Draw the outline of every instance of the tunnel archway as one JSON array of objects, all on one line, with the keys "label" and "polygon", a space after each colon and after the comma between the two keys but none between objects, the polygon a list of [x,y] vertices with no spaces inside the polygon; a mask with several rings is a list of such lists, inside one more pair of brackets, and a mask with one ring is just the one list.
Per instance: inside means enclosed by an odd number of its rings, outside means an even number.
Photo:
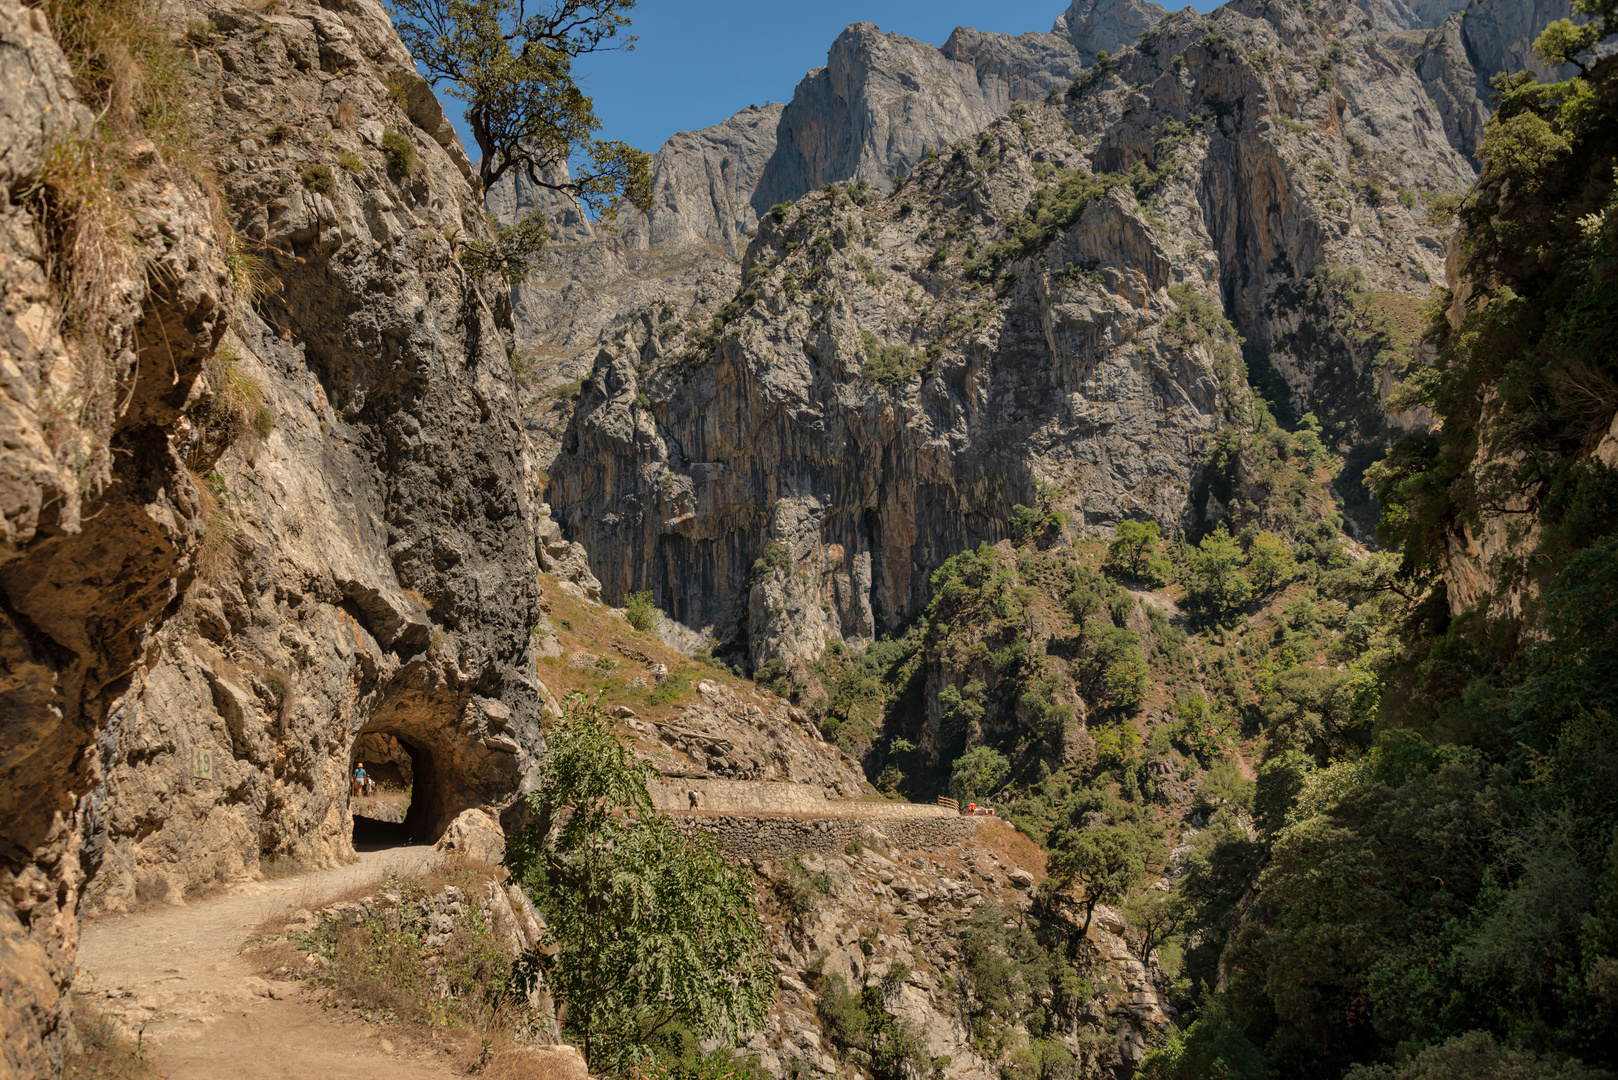
[{"label": "tunnel archway", "polygon": [[366,731],[356,740],[350,755],[348,775],[351,779],[360,764],[374,785],[374,792],[357,794],[352,779],[348,786],[348,803],[353,823],[352,842],[357,850],[371,850],[410,843],[433,844],[442,830],[439,820],[443,791],[443,781],[431,750],[415,741],[387,730]]}]

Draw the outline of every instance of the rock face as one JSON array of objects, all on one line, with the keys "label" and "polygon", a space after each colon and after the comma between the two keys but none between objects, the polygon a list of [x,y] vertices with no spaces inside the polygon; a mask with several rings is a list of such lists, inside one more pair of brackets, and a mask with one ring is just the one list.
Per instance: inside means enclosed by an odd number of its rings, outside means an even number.
[{"label": "rock face", "polygon": [[[984,1057],[985,1043],[972,1038],[966,1013],[982,1008],[978,994],[986,991],[963,961],[969,940],[982,950],[985,929],[1012,925],[1077,937],[1078,920],[1038,907],[1028,889],[1043,873],[1043,857],[1029,844],[990,834],[1012,832],[1002,821],[981,821],[968,842],[934,841],[915,848],[880,827],[867,826],[847,848],[753,862],[765,889],[783,897],[807,888],[814,902],[800,913],[778,901],[768,903],[779,990],[767,1026],[745,1046],[773,1076],[790,1076],[813,1070],[836,1076],[838,1050],[821,1006],[839,981],[858,998],[861,986],[881,987],[885,1009],[914,1029],[928,1058],[949,1057],[948,1076],[984,1080],[1000,1076],[1003,1062]],[[1128,1075],[1144,1054],[1146,1034],[1159,1041],[1170,1023],[1162,971],[1143,966],[1125,946],[1123,921],[1111,909],[1100,907],[1086,943],[1073,942],[1099,992],[1070,1012],[1044,999],[1052,1010],[1045,1036],[1064,1046],[1074,1059],[1074,1075]]]},{"label": "rock face", "polygon": [[[419,85],[392,96],[383,79],[413,70],[379,3],[183,4],[172,15],[212,26],[197,58],[194,115],[217,152],[218,204],[150,144],[130,144],[136,222],[129,258],[86,286],[102,351],[61,339],[60,282],[50,278],[61,223],[40,230],[34,185],[50,133],[91,119],[71,98],[64,60],[39,12],[6,0],[0,180],[9,195],[0,240],[6,287],[3,492],[0,753],[5,840],[0,869],[0,1003],[5,1075],[49,1075],[58,1056],[84,871],[98,872],[85,896],[93,907],[180,899],[191,889],[257,872],[261,857],[325,863],[351,856],[347,774],[359,739],[386,735],[408,755],[413,785],[408,831],[429,841],[469,807],[498,814],[527,783],[529,757],[542,747],[532,650],[540,612],[534,474],[512,377],[510,305],[465,278],[448,238],[482,231],[467,159],[432,95]],[[257,277],[261,296],[234,290]]]},{"label": "rock face", "polygon": [[[750,663],[811,658],[830,641],[865,640],[918,609],[930,570],[962,547],[1000,538],[1013,503],[1032,503],[1036,480],[1065,488],[1083,521],[1103,525],[1129,515],[1189,523],[1204,514],[1199,455],[1221,420],[1212,354],[1188,368],[1154,351],[1172,375],[1138,366],[1145,335],[1179,309],[1166,288],[1196,284],[1237,328],[1256,383],[1293,415],[1313,410],[1351,466],[1342,481],[1352,523],[1368,527],[1376,512],[1358,483],[1359,469],[1410,419],[1381,409],[1410,353],[1420,299],[1440,276],[1446,233],[1425,219],[1425,200],[1468,185],[1488,108],[1481,63],[1521,68],[1526,53],[1476,37],[1495,23],[1517,27],[1487,40],[1521,43],[1567,8],[1506,3],[1471,29],[1486,0],[1459,14],[1453,1],[1311,8],[1242,0],[1205,17],[1143,4],[1074,4],[1048,35],[999,36],[959,30],[941,50],[854,24],[780,112],[772,144],[765,109],[670,144],[659,157],[659,209],[625,232],[645,248],[563,246],[558,275],[518,298],[525,314],[555,311],[522,327],[553,345],[543,354],[568,396],[539,400],[528,424],[542,458],[555,454],[550,497],[567,538],[583,542],[608,602],[650,588],[673,618],[742,646]],[[954,287],[965,261],[1002,239],[1056,166],[1119,174],[1172,160],[1179,178],[1072,225],[1032,274],[1070,267],[1038,290],[1023,271],[995,297]],[[837,214],[813,201],[833,250],[806,259],[791,290],[773,269],[818,239],[809,231],[777,241],[769,207],[831,181],[862,181],[877,203]],[[1038,121],[1012,160],[990,166],[968,138],[1014,102],[1038,102],[1084,69],[1084,87],[1064,113],[1082,154]],[[862,333],[886,348],[935,349],[922,380],[892,391],[865,377]],[[726,259],[740,228],[756,224],[760,234],[742,258],[745,281]],[[967,175],[947,180],[922,151],[949,147]],[[912,168],[923,189],[883,198],[884,177]],[[771,540],[784,546],[787,563],[758,577],[751,569]],[[1194,146],[1170,148],[1163,124],[1184,125]],[[689,328],[724,314],[713,346]],[[735,217],[751,176],[760,176],[747,212]],[[1114,54],[1099,68],[1080,68],[1098,48]],[[739,324],[726,298],[750,309]]]},{"label": "rock face", "polygon": [[47,148],[91,132],[94,118],[74,97],[67,66],[41,11],[7,0],[0,5],[4,109],[0,113],[0,275],[4,282],[0,407],[0,797],[0,1076],[53,1076],[59,1063],[76,948],[79,892],[96,853],[80,851],[80,815],[96,813],[106,721],[128,714],[155,650],[153,635],[187,578],[204,530],[204,503],[173,437],[185,409],[211,396],[202,371],[225,331],[235,297],[206,194],[186,173],[163,160],[150,143],[134,146],[125,195],[135,221],[123,243],[99,233],[94,208],[77,217],[71,199],[44,177]]},{"label": "rock face", "polygon": [[[1115,53],[1163,20],[1166,10],[1148,0],[1076,0],[1046,34],[1004,35],[959,28],[940,49],[856,22],[831,45],[826,66],[806,74],[790,103],[752,106],[711,129],[674,134],[654,157],[654,208],[649,216],[625,212],[619,236],[596,232],[575,209],[515,178],[504,179],[489,196],[488,207],[504,219],[544,206],[557,226],[554,270],[517,291],[518,333],[564,381],[588,374],[589,358],[578,351],[595,343],[597,335],[659,299],[688,305],[706,273],[732,271],[760,214],[779,201],[795,199],[827,183],[862,179],[885,190],[891,176],[911,170],[927,148],[938,148],[975,133],[1015,102],[1039,100],[1052,88],[1061,89],[1100,52]],[[1331,7],[1309,17],[1318,25],[1340,23],[1345,32],[1371,34],[1418,66],[1453,146],[1469,156],[1477,145],[1488,109],[1488,78],[1497,71],[1537,70],[1528,45],[1544,24],[1572,13],[1566,0],[1367,0],[1359,8]]]},{"label": "rock face", "polygon": [[831,46],[826,67],[811,71],[797,86],[793,100],[782,113],[775,150],[751,202],[759,214],[778,201],[791,200],[830,181],[859,180],[886,189],[891,175],[908,173],[932,149],[975,133],[1017,101],[1040,100],[1052,89],[1065,89],[1081,68],[1079,53],[1056,35],[1026,34],[1016,38],[958,28],[941,49],[880,30],[870,23],[857,23],[845,29]]},{"label": "rock face", "polygon": [[[645,720],[630,713],[620,717],[624,730],[642,756],[652,762],[667,779],[656,790],[659,805],[666,809],[684,808],[686,790],[699,790],[702,808],[793,811],[821,805],[831,799],[858,799],[866,787],[859,763],[824,740],[805,712],[762,694],[739,695],[725,685],[704,680],[697,684],[702,701],[686,707],[677,718],[666,722]],[[765,802],[737,800],[726,792],[767,793]]]},{"label": "rock face", "polygon": [[[649,216],[626,210],[617,236],[579,226],[576,212],[515,178],[502,178],[486,202],[505,221],[539,206],[558,222],[553,269],[516,291],[519,337],[533,348],[555,383],[586,375],[600,333],[641,308],[666,300],[687,307],[698,292],[733,290],[735,265],[760,217],[771,206],[832,182],[861,178],[882,191],[924,157],[924,152],[975,133],[1017,101],[1040,100],[1053,89],[1065,89],[1098,48],[1114,49],[1162,16],[1157,4],[1127,2],[1084,9],[1082,30],[1072,36],[1061,19],[1052,34],[997,35],[960,27],[940,49],[858,22],[843,32],[829,49],[827,65],[805,75],[790,103],[750,107],[712,128],[672,135],[653,159],[653,207]],[[542,435],[541,453],[552,448]]]},{"label": "rock face", "polygon": [[[524,785],[530,755],[542,746],[531,642],[542,620],[536,576],[541,548],[511,368],[509,310],[468,283],[445,236],[476,231],[459,143],[439,144],[442,112],[416,95],[395,104],[381,79],[411,66],[380,6],[354,2],[341,14],[306,6],[266,20],[246,6],[207,4],[193,10],[217,26],[218,74],[202,85],[221,133],[291,131],[276,145],[243,138],[216,162],[237,230],[263,248],[272,288],[256,308],[238,317],[229,343],[239,372],[261,386],[276,425],[264,439],[231,450],[209,473],[220,550],[147,660],[142,682],[102,738],[108,769],[96,834],[106,856],[91,899],[101,907],[179,895],[202,882],[254,872],[263,856],[318,864],[350,855],[347,779],[361,738],[389,735],[409,753],[413,787],[406,830],[430,842],[464,809],[503,807]],[[401,169],[379,149],[389,132],[410,140],[416,161]],[[329,167],[330,186],[305,182],[311,167]]]},{"label": "rock face", "polygon": [[1122,0],[1116,3],[1105,0],[1075,0],[1066,12],[1057,18],[1052,30],[1053,34],[1067,39],[1087,63],[1100,51],[1113,52],[1132,43],[1144,32],[1157,24],[1167,13],[1165,8],[1148,0]]},{"label": "rock face", "polygon": [[[1200,471],[1213,435],[1240,408],[1245,390],[1234,343],[1217,326],[1222,310],[1299,410],[1323,409],[1344,441],[1378,433],[1380,420],[1326,412],[1348,387],[1375,401],[1379,345],[1337,330],[1339,319],[1414,308],[1441,271],[1442,239],[1396,192],[1458,189],[1472,177],[1415,73],[1385,52],[1356,8],[1341,11],[1342,24],[1311,24],[1284,3],[1173,15],[1093,74],[1071,104],[1026,106],[921,166],[900,193],[862,207],[841,192],[812,194],[780,218],[768,214],[742,263],[746,287],[725,307],[698,304],[675,320],[656,310],[598,356],[551,474],[554,514],[585,547],[608,600],[649,588],[673,618],[744,646],[752,663],[812,659],[828,641],[866,639],[920,610],[930,572],[952,553],[1004,537],[1013,508],[1049,493],[1079,521],[1103,526],[1131,516],[1191,525],[1205,510]],[[1096,191],[1075,219],[1039,218],[1087,183]]]}]

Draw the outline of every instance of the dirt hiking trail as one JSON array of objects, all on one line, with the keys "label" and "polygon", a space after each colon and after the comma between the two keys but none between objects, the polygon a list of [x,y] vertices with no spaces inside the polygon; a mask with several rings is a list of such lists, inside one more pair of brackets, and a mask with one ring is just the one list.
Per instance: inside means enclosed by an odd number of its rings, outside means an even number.
[{"label": "dirt hiking trail", "polygon": [[463,1074],[446,1060],[448,1051],[305,1000],[303,983],[267,981],[259,976],[252,958],[239,955],[243,942],[264,920],[292,909],[312,907],[353,887],[380,880],[387,871],[420,869],[435,855],[431,847],[403,847],[363,853],[354,865],[273,881],[245,883],[220,896],[179,907],[167,907],[87,922],[80,935],[78,996],[139,1034],[150,1060],[167,1080],[338,1080],[438,1080]]}]

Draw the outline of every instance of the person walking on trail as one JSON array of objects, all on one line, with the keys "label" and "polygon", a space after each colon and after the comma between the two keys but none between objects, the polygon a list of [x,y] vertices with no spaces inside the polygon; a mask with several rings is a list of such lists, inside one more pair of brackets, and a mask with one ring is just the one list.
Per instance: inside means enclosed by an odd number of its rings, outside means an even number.
[{"label": "person walking on trail", "polygon": [[353,775],[353,796],[361,796],[366,794],[367,776],[363,762],[358,762]]},{"label": "person walking on trail", "polygon": [[689,807],[692,811],[698,809],[698,792],[694,789],[688,791]]}]

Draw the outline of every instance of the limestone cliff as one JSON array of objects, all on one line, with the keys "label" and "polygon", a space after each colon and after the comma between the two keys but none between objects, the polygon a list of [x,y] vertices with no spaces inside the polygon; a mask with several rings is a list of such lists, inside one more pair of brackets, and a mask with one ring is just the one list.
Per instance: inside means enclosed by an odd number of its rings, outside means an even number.
[{"label": "limestone cliff", "polygon": [[116,219],[106,204],[83,201],[90,152],[79,150],[95,131],[95,116],[77,98],[68,64],[40,10],[0,2],[0,59],[6,107],[0,111],[0,270],[5,286],[0,433],[0,776],[0,1076],[53,1076],[60,1054],[77,939],[77,907],[91,853],[80,852],[80,803],[102,777],[97,743],[108,717],[128,711],[154,649],[153,632],[174,604],[205,532],[203,504],[178,445],[186,411],[212,396],[202,372],[226,329],[236,297],[226,265],[226,238],[195,175],[165,159],[152,143],[136,140],[118,148],[131,158]]},{"label": "limestone cliff", "polygon": [[[262,386],[275,428],[224,456],[207,474],[223,556],[192,588],[146,664],[142,685],[102,738],[109,765],[96,835],[107,847],[94,898],[101,906],[177,895],[204,882],[255,872],[261,857],[323,863],[351,852],[346,792],[354,741],[371,732],[394,736],[415,759],[408,830],[429,841],[460,811],[479,804],[498,811],[523,785],[529,755],[542,746],[532,652],[539,611],[537,516],[510,363],[510,312],[499,292],[483,293],[455,264],[455,244],[478,229],[464,155],[428,91],[390,95],[388,85],[413,67],[380,6],[362,0],[331,9],[303,7],[265,18],[245,5],[201,3],[191,13],[216,27],[201,87],[222,146],[215,165],[237,230],[263,252],[268,295],[237,321],[228,343],[240,372]],[[192,766],[198,754],[212,754],[211,776]]]},{"label": "limestone cliff", "polygon": [[[358,738],[392,735],[413,759],[415,787],[407,828],[428,839],[467,806],[501,811],[524,786],[530,756],[542,747],[533,642],[543,633],[534,470],[514,385],[510,304],[459,269],[457,247],[485,229],[464,153],[375,0],[182,4],[166,14],[185,35],[193,159],[176,164],[150,142],[128,142],[128,257],[63,282],[64,245],[83,240],[52,201],[65,140],[105,138],[75,97],[64,60],[39,12],[6,0],[3,59],[6,314],[3,473],[3,736],[4,900],[0,915],[5,1075],[50,1075],[59,1051],[81,890],[89,871],[95,907],[165,900],[257,871],[262,858],[328,863],[351,854],[346,778]],[[213,173],[217,195],[190,179]]]},{"label": "limestone cliff", "polygon": [[[961,28],[940,48],[882,32],[869,23],[853,24],[832,44],[826,65],[807,74],[790,103],[750,107],[715,127],[673,135],[654,158],[654,207],[649,217],[626,211],[619,236],[596,231],[571,207],[516,180],[502,181],[489,196],[489,207],[506,219],[539,206],[557,223],[554,267],[516,293],[518,336],[534,351],[546,382],[561,383],[587,375],[592,344],[651,303],[663,300],[685,305],[717,275],[733,272],[749,233],[767,208],[829,183],[862,179],[884,191],[891,176],[909,171],[928,147],[940,147],[973,134],[1016,101],[1038,100],[1051,87],[1061,87],[1100,52],[1115,53],[1161,21],[1165,11],[1147,0],[1076,0],[1046,34],[1003,35]],[[1567,0],[1527,4],[1517,0],[1367,1],[1358,8],[1320,7],[1300,16],[1315,25],[1334,24],[1346,35],[1368,35],[1416,67],[1451,145],[1467,156],[1475,149],[1488,111],[1490,76],[1534,66],[1527,44],[1546,22],[1572,14]],[[555,452],[551,439],[540,437],[541,456]]]},{"label": "limestone cliff", "polygon": [[1472,176],[1416,75],[1381,46],[1357,8],[1311,18],[1282,3],[1174,15],[1085,77],[1069,102],[1025,106],[918,168],[900,192],[861,207],[845,192],[817,193],[764,220],[742,263],[746,285],[729,302],[656,309],[597,358],[552,471],[551,500],[568,535],[583,543],[608,598],[648,588],[674,619],[744,646],[752,662],[814,656],[827,641],[867,639],[921,608],[929,572],[956,551],[1004,536],[1012,507],[1050,491],[1079,521],[1103,526],[1129,516],[1190,525],[1206,509],[1202,470],[1211,437],[1246,400],[1236,345],[1217,328],[1221,311],[1247,340],[1249,360],[1297,410],[1322,409],[1342,450],[1381,437],[1377,382],[1391,358],[1382,319],[1410,314],[1441,271],[1442,235],[1427,222],[1415,192],[1457,190]]},{"label": "limestone cliff", "polygon": [[907,173],[928,151],[973,134],[1018,101],[1040,100],[1052,89],[1065,88],[1099,48],[1115,49],[1162,15],[1155,3],[1098,5],[1068,12],[1084,28],[1070,32],[1060,19],[1054,33],[1013,36],[959,28],[938,48],[861,22],[848,27],[828,50],[827,64],[806,74],[789,103],[750,107],[712,128],[672,135],[653,159],[653,208],[647,216],[625,209],[616,235],[578,227],[574,210],[514,179],[501,181],[489,195],[490,209],[508,220],[537,207],[559,222],[554,267],[515,293],[519,335],[557,383],[586,374],[591,357],[580,353],[596,344],[602,331],[658,300],[686,303],[720,276],[731,275],[761,215],[777,202],[794,199],[829,182],[859,179],[885,190],[892,175]]}]

